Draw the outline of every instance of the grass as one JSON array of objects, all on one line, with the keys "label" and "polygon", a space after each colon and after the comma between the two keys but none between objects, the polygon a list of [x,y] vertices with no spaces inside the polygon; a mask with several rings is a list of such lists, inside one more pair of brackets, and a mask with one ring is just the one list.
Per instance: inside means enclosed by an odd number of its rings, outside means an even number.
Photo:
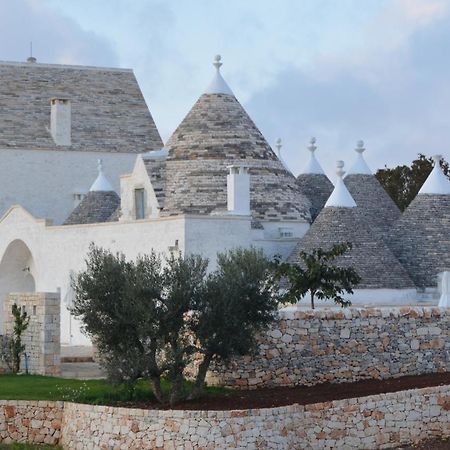
[{"label": "grass", "polygon": [[[0,400],[47,400],[56,401],[60,400],[102,405],[112,405],[124,401],[151,401],[155,400],[149,384],[146,380],[139,380],[132,389],[124,385],[116,386],[111,385],[105,380],[79,380],[31,375],[0,375]],[[224,388],[209,387],[205,389],[207,395],[216,395],[230,391]],[[165,391],[169,389],[168,383],[163,381],[162,387]],[[191,384],[186,382],[186,390],[190,389]]]}]

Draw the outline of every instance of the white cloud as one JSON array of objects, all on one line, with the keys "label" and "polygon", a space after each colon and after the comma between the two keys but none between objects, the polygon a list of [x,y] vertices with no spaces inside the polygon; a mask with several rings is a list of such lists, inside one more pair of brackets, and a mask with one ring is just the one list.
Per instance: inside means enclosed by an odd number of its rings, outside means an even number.
[{"label": "white cloud", "polygon": [[0,0],[0,27],[2,39],[0,39],[0,60],[25,60],[29,55],[29,42],[33,42],[34,54],[40,62],[71,64],[102,65],[116,65],[118,60],[114,50],[108,41],[91,31],[84,31],[76,21],[61,14],[49,7],[42,0]]}]

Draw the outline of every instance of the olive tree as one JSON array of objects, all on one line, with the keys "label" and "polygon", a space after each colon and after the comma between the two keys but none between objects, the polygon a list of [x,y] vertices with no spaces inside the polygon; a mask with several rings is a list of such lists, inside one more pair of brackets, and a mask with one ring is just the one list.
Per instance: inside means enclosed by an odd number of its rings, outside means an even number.
[{"label": "olive tree", "polygon": [[[92,245],[86,261],[86,269],[73,278],[72,283],[75,294],[73,314],[81,319],[84,330],[97,345],[110,379],[116,382],[134,383],[138,378],[144,377],[150,380],[155,397],[162,403],[173,404],[189,396],[183,389],[188,366],[196,356],[201,355],[202,360],[189,398],[201,395],[207,370],[214,357],[225,359],[250,352],[255,344],[254,334],[274,319],[278,304],[270,273],[271,264],[258,250],[238,250],[218,255],[216,271],[207,274],[208,260],[196,255],[162,257],[154,253],[140,256],[134,261],[127,261],[123,254],[115,254]],[[164,376],[171,385],[169,393],[162,392],[161,381]]]}]

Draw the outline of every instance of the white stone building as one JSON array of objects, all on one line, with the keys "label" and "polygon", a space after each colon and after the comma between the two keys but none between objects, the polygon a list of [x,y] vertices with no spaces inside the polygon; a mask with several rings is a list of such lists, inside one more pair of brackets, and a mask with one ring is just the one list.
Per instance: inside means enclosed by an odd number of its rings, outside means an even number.
[{"label": "white stone building", "polygon": [[44,64],[33,62],[20,63],[0,62],[0,215],[4,214],[12,204],[20,204],[36,217],[50,219],[58,224],[62,223],[89,188],[96,173],[96,161],[101,157],[107,175],[119,193],[119,176],[131,170],[137,154],[160,148],[163,144],[147,107],[132,70]]},{"label": "white stone building", "polygon": [[[70,274],[82,269],[90,243],[124,253],[130,258],[153,250],[163,253],[176,250],[182,253],[198,253],[210,259],[213,268],[217,252],[232,248],[254,245],[263,248],[268,255],[281,254],[286,257],[309,227],[310,203],[297,186],[295,178],[282,164],[232,93],[219,73],[220,61],[215,60],[216,72],[213,81],[177,129],[164,148],[157,144],[159,137],[147,109],[134,113],[143,115],[121,125],[133,130],[140,125],[142,132],[147,131],[153,138],[124,148],[143,155],[118,154],[119,144],[112,139],[125,140],[120,129],[98,138],[107,142],[102,152],[93,152],[90,137],[96,130],[83,129],[87,145],[82,151],[67,146],[61,148],[49,130],[41,130],[52,149],[10,150],[11,157],[22,152],[34,155],[47,173],[63,171],[69,179],[60,184],[50,178],[44,187],[37,186],[43,179],[23,183],[23,191],[11,188],[11,200],[5,197],[4,204],[8,208],[0,222],[0,300],[9,292],[60,291],[63,306],[70,306],[73,296],[70,287]],[[88,343],[66,308],[62,308],[62,343],[74,345]],[[90,190],[74,209],[73,191],[80,179],[89,179]],[[103,69],[81,68],[57,68],[44,66],[47,71],[75,71],[80,76],[96,77]],[[38,155],[58,153],[62,165],[56,166]],[[25,70],[30,78],[40,64],[13,66]],[[95,160],[100,154],[104,165],[94,182]],[[27,195],[28,190],[35,190],[41,205],[35,205]],[[58,96],[57,108],[66,108],[67,94]],[[72,166],[75,150],[81,175]],[[64,208],[53,204],[59,196],[65,199]],[[120,209],[117,205],[113,188],[120,192]],[[76,133],[74,125],[70,143],[74,146]],[[72,121],[78,103],[73,100]],[[132,72],[118,72],[122,76],[132,77]],[[63,133],[69,119],[63,116]],[[98,109],[94,101],[88,111]],[[50,104],[45,119],[50,121]],[[56,220],[56,225],[48,220],[48,216]],[[134,136],[128,128],[123,133]],[[117,190],[118,173],[122,174]],[[118,112],[114,117],[125,120]],[[131,155],[134,165],[129,164]]]}]

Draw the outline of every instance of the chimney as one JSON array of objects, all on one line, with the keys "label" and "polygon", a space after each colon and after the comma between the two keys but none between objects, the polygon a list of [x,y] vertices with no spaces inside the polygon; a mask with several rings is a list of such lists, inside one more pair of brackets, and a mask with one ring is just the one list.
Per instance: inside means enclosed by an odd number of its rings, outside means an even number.
[{"label": "chimney", "polygon": [[71,105],[69,99],[61,98],[51,98],[51,124],[50,129],[52,137],[56,145],[63,146],[71,146]]},{"label": "chimney", "polygon": [[245,166],[232,165],[227,167],[231,171],[227,176],[227,197],[228,213],[236,215],[250,215],[250,181],[249,168]]}]

